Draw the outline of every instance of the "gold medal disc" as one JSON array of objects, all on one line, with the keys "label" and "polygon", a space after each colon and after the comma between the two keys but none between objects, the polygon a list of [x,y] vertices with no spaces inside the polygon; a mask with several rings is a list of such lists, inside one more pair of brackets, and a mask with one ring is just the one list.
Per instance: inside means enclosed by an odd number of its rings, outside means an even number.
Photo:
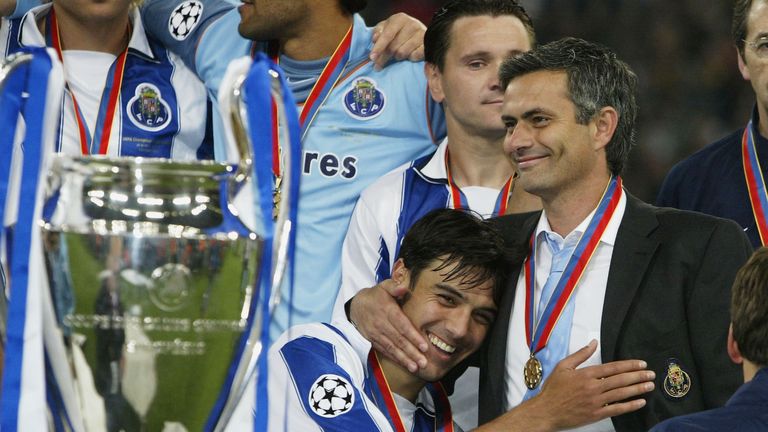
[{"label": "gold medal disc", "polygon": [[539,384],[541,382],[543,371],[541,362],[532,354],[528,360],[525,365],[524,370],[524,380],[526,385],[528,389],[532,390],[536,388]]}]

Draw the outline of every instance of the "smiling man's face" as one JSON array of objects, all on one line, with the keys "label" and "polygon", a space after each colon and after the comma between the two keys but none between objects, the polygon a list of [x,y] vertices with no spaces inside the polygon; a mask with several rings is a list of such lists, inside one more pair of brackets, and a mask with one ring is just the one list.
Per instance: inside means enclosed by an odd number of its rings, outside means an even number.
[{"label": "smiling man's face", "polygon": [[[416,374],[422,381],[431,382],[440,380],[447,372],[480,347],[496,315],[497,308],[493,296],[493,278],[475,287],[462,282],[462,278],[446,280],[445,275],[449,274],[457,264],[452,264],[438,271],[434,270],[440,266],[443,260],[435,260],[418,275],[409,296],[402,306],[402,310],[415,326],[430,342],[428,351],[424,354],[429,362],[426,367],[419,370]],[[403,269],[402,260],[398,260],[394,268],[394,274]]]}]

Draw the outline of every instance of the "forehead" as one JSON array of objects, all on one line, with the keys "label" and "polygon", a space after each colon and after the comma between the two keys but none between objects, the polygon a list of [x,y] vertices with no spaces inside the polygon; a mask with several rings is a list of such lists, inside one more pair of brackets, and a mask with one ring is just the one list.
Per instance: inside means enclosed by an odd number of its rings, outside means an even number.
[{"label": "forehead", "polygon": [[420,273],[415,289],[423,293],[439,291],[446,289],[451,289],[456,291],[466,298],[468,302],[477,307],[491,307],[495,305],[493,288],[494,280],[490,279],[479,285],[472,285],[461,282],[464,279],[473,279],[476,274],[474,271],[470,270],[466,277],[455,277],[447,281],[447,276],[456,268],[457,264],[453,263],[439,270],[434,270],[441,265],[441,261],[435,260]]},{"label": "forehead", "polygon": [[768,3],[764,0],[755,0],[752,4],[746,18],[746,22],[747,38],[755,37],[759,34],[768,34]]},{"label": "forehead", "polygon": [[450,41],[448,52],[461,55],[464,51],[481,50],[487,51],[498,50],[506,53],[523,52],[531,49],[530,37],[523,24],[515,15],[502,15],[496,16],[480,15],[478,16],[466,16],[456,19],[451,26],[449,35]]},{"label": "forehead", "polygon": [[536,71],[518,77],[509,82],[505,92],[502,110],[504,115],[519,116],[533,109],[543,109],[549,107],[556,107],[565,103],[572,104],[568,90],[566,71]]}]

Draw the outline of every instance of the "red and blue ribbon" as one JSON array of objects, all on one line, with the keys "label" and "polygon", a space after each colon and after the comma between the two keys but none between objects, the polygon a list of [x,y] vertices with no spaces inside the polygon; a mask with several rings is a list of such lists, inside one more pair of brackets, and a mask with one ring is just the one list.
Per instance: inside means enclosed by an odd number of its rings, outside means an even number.
[{"label": "red and blue ribbon", "polygon": [[533,355],[545,347],[559,318],[563,311],[588,265],[606,228],[614,213],[621,197],[622,183],[620,177],[612,177],[585,232],[581,237],[560,278],[538,322],[535,322],[535,307],[534,300],[536,243],[534,231],[531,238],[531,253],[524,264],[524,275],[526,288],[525,315],[526,319],[525,323],[526,341]]}]

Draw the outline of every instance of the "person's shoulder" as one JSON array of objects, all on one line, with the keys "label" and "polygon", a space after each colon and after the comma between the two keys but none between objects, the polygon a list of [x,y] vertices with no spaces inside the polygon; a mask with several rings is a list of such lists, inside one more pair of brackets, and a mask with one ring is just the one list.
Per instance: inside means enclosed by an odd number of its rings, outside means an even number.
[{"label": "person's shoulder", "polygon": [[740,139],[744,129],[739,129],[720,139],[700,149],[682,160],[675,165],[670,172],[670,176],[674,173],[681,175],[687,174],[691,171],[702,172],[710,171],[714,167],[721,166],[724,160],[740,157]]}]

